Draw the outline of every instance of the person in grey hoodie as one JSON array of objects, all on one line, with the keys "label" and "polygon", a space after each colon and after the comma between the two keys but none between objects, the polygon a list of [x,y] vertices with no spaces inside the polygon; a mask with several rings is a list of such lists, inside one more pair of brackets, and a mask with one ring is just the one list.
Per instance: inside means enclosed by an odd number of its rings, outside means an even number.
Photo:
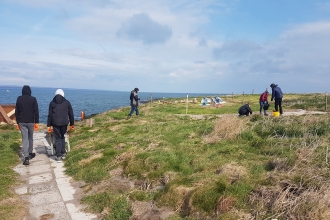
[{"label": "person in grey hoodie", "polygon": [[140,99],[138,96],[138,92],[139,90],[140,89],[136,88],[135,89],[131,91],[130,98],[131,111],[130,112],[128,115],[127,119],[129,119],[132,115],[134,112],[135,110],[137,117],[139,114],[138,106],[140,104],[138,103]]},{"label": "person in grey hoodie", "polygon": [[283,114],[282,103],[283,94],[280,87],[279,88],[277,84],[275,85],[273,82],[270,86],[272,89],[272,95],[271,100],[272,102],[275,98],[275,110],[280,112],[281,116]]},{"label": "person in grey hoodie", "polygon": [[22,95],[18,97],[16,102],[15,113],[16,121],[21,132],[22,138],[22,145],[24,157],[23,165],[29,165],[29,160],[35,157],[35,153],[33,153],[33,137],[34,129],[38,130],[39,116],[39,112],[37,99],[30,94],[32,94],[31,89],[28,85],[24,85],[22,89]]},{"label": "person in grey hoodie", "polygon": [[[67,127],[70,123],[70,130],[74,129],[74,115],[72,107],[70,102],[64,98],[64,92],[61,88],[55,91],[55,96],[49,105],[49,108],[47,124],[48,130],[49,132],[53,131],[55,136],[55,141],[56,155],[55,160],[60,162],[62,158],[64,160],[66,155],[65,142],[65,134],[67,131]],[[52,125],[53,129],[50,129]]]}]

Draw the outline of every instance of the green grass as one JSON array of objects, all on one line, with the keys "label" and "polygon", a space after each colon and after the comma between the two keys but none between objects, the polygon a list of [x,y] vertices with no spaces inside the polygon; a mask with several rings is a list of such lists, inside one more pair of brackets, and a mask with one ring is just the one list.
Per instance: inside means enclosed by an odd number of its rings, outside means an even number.
[{"label": "green grass", "polygon": [[[259,94],[222,97],[227,103],[218,108],[213,105],[200,106],[201,97],[197,97],[197,103],[182,103],[180,99],[164,99],[164,103],[157,101],[140,106],[140,117],[132,116],[131,120],[126,120],[129,108],[116,109],[90,117],[95,119],[95,126],[87,127],[84,122],[77,122],[75,131],[70,134],[71,149],[65,162],[66,173],[85,183],[84,189],[86,193],[81,202],[88,205],[88,210],[98,214],[102,213],[103,219],[129,219],[132,215],[131,202],[143,202],[154,203],[159,207],[166,207],[175,211],[167,220],[184,219],[188,220],[205,219],[241,219],[243,214],[259,220],[274,216],[280,219],[304,218],[309,219],[328,219],[328,203],[327,195],[330,190],[329,159],[327,155],[330,137],[329,114],[276,117],[259,115]],[[0,153],[2,157],[0,161],[0,219],[16,219],[24,214],[25,210],[24,204],[13,191],[13,187],[19,182],[18,174],[12,168],[20,162],[17,153],[20,147],[20,134],[13,126],[0,125]],[[283,101],[283,111],[301,109],[327,112],[324,94],[285,94]],[[255,115],[239,118],[235,117],[225,120],[225,114],[236,115],[239,107],[249,101]],[[286,191],[284,186],[291,186],[293,191],[297,189],[302,190],[295,194]],[[221,203],[224,197],[232,203]],[[269,114],[274,108],[274,103],[270,104]],[[236,130],[237,134],[231,135]]]},{"label": "green grass", "polygon": [[[18,197],[13,190],[13,188],[19,181],[19,175],[13,171],[13,167],[17,165],[20,161],[19,162],[18,152],[20,148],[20,134],[14,126],[6,125],[0,125],[0,153],[1,157],[0,164],[0,191],[1,189],[0,198],[0,219],[15,219],[22,214],[25,210],[24,204]],[[14,199],[15,203],[12,203]]]},{"label": "green grass", "polygon": [[[127,219],[132,215],[128,201],[153,201],[160,207],[164,206],[178,211],[168,219],[192,219],[209,218],[215,214],[221,198],[227,198],[233,203],[218,215],[218,219],[239,219],[238,215],[228,211],[234,209],[255,217],[255,213],[261,213],[258,218],[265,218],[277,213],[281,219],[299,215],[299,211],[283,210],[274,203],[265,205],[263,200],[275,193],[282,193],[281,188],[282,181],[303,185],[307,189],[328,188],[329,176],[323,174],[318,178],[312,178],[315,173],[322,172],[329,167],[325,162],[325,150],[329,142],[329,115],[271,117],[259,116],[259,95],[224,97],[226,103],[220,109],[213,106],[202,106],[197,103],[188,103],[188,115],[185,103],[180,103],[178,99],[167,99],[166,103],[156,102],[140,106],[141,117],[133,116],[130,120],[126,120],[128,108],[114,110],[94,116],[96,124],[92,127],[77,124],[75,132],[70,140],[72,147],[65,164],[68,173],[76,179],[86,181],[86,196],[83,200],[93,212],[98,213],[108,209],[109,213],[103,219]],[[284,112],[302,107],[307,110],[324,110],[325,105],[323,97],[314,94],[306,95],[286,94],[283,103]],[[237,115],[237,109],[246,102],[250,102],[254,115],[249,117],[226,119],[218,116],[225,114]],[[132,188],[115,186],[113,178],[127,178],[136,185]],[[303,215],[313,218],[312,212],[306,213],[306,209],[301,208]],[[119,168],[123,171],[117,176],[111,172]],[[100,190],[88,193],[95,186],[99,186]],[[105,191],[101,186],[108,183],[109,187]],[[318,205],[320,213],[324,212],[323,206]],[[237,135],[229,135],[237,129]],[[217,131],[217,127],[226,129]],[[303,208],[304,201],[302,197],[301,202]],[[153,192],[149,190],[159,188]]]}]

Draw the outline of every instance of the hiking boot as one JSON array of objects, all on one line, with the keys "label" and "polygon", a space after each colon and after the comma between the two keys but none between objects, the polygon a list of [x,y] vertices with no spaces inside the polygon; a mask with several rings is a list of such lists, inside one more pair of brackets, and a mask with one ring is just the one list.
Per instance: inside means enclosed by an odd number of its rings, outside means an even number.
[{"label": "hiking boot", "polygon": [[129,114],[126,119],[127,120],[131,118],[131,116]]},{"label": "hiking boot", "polygon": [[29,165],[29,157],[25,157],[23,164],[24,165]]},{"label": "hiking boot", "polygon": [[60,162],[61,162],[61,156],[56,156],[55,159],[55,161]]},{"label": "hiking boot", "polygon": [[263,115],[268,116],[268,114],[266,113]]},{"label": "hiking boot", "polygon": [[29,159],[33,159],[36,155],[35,153],[29,153]]},{"label": "hiking boot", "polygon": [[61,159],[63,159],[63,161],[66,157],[66,153],[64,153],[63,155],[62,153]]}]

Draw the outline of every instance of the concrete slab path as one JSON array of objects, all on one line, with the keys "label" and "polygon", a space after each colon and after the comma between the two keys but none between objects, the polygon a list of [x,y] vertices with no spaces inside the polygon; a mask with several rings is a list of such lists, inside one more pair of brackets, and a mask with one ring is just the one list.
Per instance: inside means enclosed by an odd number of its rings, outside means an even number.
[{"label": "concrete slab path", "polygon": [[30,165],[25,166],[22,163],[18,165],[13,169],[21,175],[22,184],[15,189],[16,193],[28,202],[29,213],[23,220],[95,220],[99,219],[96,215],[88,213],[82,211],[84,207],[80,202],[81,189],[75,185],[71,177],[64,174],[64,163],[55,161],[53,156],[48,156],[46,144],[47,142],[45,132],[34,132],[34,152],[36,153],[36,157],[30,160]]}]

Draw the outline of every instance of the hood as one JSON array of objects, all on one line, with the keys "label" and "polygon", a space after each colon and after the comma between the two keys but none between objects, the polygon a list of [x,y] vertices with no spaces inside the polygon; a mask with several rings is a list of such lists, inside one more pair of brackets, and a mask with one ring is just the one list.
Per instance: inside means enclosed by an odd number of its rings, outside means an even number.
[{"label": "hood", "polygon": [[64,102],[65,100],[65,98],[59,94],[57,95],[53,98],[53,101],[58,104],[60,104]]},{"label": "hood", "polygon": [[55,95],[60,95],[64,97],[64,91],[62,89],[58,89],[57,91],[56,89]]},{"label": "hood", "polygon": [[22,89],[22,95],[31,95],[32,91],[31,93],[31,89],[28,85],[24,85]]}]

